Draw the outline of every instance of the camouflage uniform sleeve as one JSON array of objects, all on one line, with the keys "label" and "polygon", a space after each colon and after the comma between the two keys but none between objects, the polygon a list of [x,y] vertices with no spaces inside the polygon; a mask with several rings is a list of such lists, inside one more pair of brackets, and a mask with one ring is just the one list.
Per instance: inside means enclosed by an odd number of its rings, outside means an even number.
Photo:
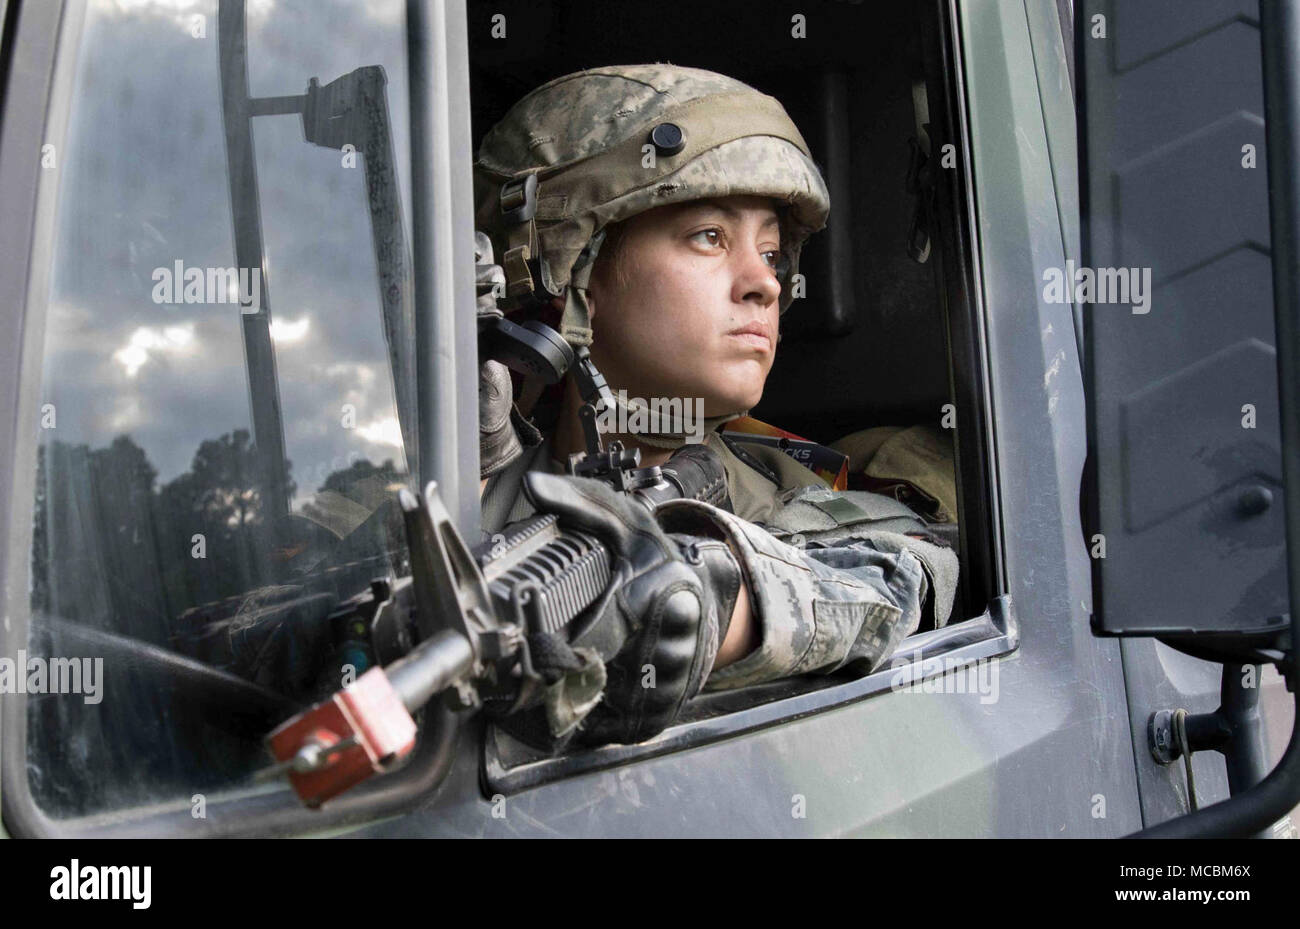
[{"label": "camouflage uniform sleeve", "polygon": [[760,645],[745,658],[709,674],[704,691],[736,688],[799,674],[828,673],[848,666],[865,673],[887,660],[904,637],[918,628],[929,585],[921,563],[910,550],[884,551],[865,540],[819,543],[801,550],[782,542],[762,528],[702,502],[683,500],[663,504],[655,514],[670,528],[689,532],[705,521],[723,532],[736,555],[746,580],[754,619],[760,630]]}]

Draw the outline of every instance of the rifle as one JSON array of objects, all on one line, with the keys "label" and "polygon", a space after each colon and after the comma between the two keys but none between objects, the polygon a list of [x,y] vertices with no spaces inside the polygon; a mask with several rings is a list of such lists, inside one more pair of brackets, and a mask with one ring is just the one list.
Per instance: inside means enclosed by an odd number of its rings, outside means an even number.
[{"label": "rifle", "polygon": [[[545,513],[509,526],[498,538],[470,550],[455,527],[433,481],[421,495],[405,488],[397,492],[410,554],[411,576],[394,580],[380,579],[337,611],[331,622],[368,642],[375,654],[393,656],[412,638],[419,643],[385,666],[375,665],[332,696],[279,725],[265,740],[277,763],[259,777],[286,775],[305,806],[316,807],[377,773],[390,770],[413,750],[418,730],[413,715],[440,693],[457,712],[477,712],[486,697],[509,704],[508,713],[524,708],[546,683],[534,668],[527,644],[530,632],[561,633],[606,591],[612,578],[611,554],[599,539],[587,533],[559,528],[556,516]],[[553,330],[536,321],[517,326],[498,314],[480,312],[480,342],[488,356],[518,370],[560,378],[570,366],[583,400],[579,413],[587,451],[569,456],[569,474],[601,480],[652,510],[666,500],[687,497],[728,506],[725,478],[720,461],[703,447],[662,466],[640,467],[640,452],[613,440],[606,449],[597,426],[597,404],[614,405],[612,393],[584,346],[574,351]]]}]

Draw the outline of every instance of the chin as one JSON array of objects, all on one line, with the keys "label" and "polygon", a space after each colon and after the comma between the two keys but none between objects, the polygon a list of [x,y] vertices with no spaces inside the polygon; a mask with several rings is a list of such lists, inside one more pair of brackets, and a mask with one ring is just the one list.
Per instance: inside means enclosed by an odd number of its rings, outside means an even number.
[{"label": "chin", "polygon": [[708,393],[704,406],[705,416],[709,417],[750,410],[760,402],[762,394],[762,387],[755,390],[719,392]]}]

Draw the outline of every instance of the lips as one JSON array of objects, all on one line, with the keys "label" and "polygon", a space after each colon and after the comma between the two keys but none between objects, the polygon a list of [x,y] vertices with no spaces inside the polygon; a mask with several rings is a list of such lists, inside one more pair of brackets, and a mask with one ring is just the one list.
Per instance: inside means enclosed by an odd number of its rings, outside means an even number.
[{"label": "lips", "polygon": [[772,337],[766,326],[758,322],[752,322],[742,327],[739,327],[728,332],[727,336],[751,347],[764,351],[772,351]]}]

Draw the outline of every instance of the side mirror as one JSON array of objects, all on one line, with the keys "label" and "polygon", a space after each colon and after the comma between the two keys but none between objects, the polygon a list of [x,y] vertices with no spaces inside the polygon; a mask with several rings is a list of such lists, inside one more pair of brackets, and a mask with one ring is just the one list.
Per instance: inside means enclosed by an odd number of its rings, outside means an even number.
[{"label": "side mirror", "polygon": [[[1079,21],[1082,266],[1049,270],[1041,284],[1045,298],[1075,302],[1083,323],[1089,450],[1083,518],[1094,578],[1093,628],[1098,635],[1155,636],[1201,657],[1254,663],[1279,659],[1289,634],[1284,459],[1298,450],[1283,450],[1270,238],[1270,198],[1260,44],[1249,35],[1164,59],[1165,71],[1129,64],[1130,45],[1144,22],[1135,12],[1090,3]],[[1185,75],[1196,99],[1181,102],[1153,83],[1171,67],[1205,68],[1207,58],[1249,79],[1210,83]],[[1149,37],[1153,49],[1161,45],[1158,32]]]}]

